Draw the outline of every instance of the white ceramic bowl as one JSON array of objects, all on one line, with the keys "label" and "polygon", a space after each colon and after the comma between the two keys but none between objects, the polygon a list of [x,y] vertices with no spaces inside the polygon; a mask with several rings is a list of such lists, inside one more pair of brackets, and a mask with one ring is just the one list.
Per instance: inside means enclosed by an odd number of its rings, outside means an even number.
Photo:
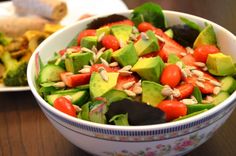
[{"label": "white ceramic bowl", "polygon": [[[47,103],[38,93],[36,89],[35,78],[39,70],[39,55],[43,63],[46,63],[53,55],[53,53],[66,47],[67,45],[77,33],[85,28],[87,24],[97,17],[93,17],[79,22],[65,28],[52,35],[43,42],[36,50],[33,54],[29,62],[27,74],[29,86],[39,105],[47,117],[63,136],[77,146],[86,151],[95,155],[104,155],[108,156],[119,155],[123,155],[127,156],[132,155],[146,155],[150,154],[157,155],[181,155],[189,152],[209,139],[219,127],[223,124],[233,111],[236,105],[236,91],[226,100],[222,103],[208,111],[190,118],[180,121],[155,125],[143,126],[119,126],[105,125],[94,123],[71,117],[57,110]],[[212,24],[215,30],[217,37],[219,46],[222,51],[232,56],[236,61],[236,55],[235,51],[236,47],[236,37],[231,33],[222,27],[214,23],[199,17],[177,12],[169,11],[164,11],[168,24],[171,25],[180,23],[179,17],[181,16],[189,19],[203,26],[205,22]],[[131,11],[119,13],[129,17]]]}]

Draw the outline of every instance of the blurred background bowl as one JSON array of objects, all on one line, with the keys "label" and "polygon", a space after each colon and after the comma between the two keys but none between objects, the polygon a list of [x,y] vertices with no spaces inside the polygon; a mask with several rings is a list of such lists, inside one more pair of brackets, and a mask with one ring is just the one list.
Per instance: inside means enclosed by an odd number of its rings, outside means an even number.
[{"label": "blurred background bowl", "polygon": [[[43,112],[60,133],[72,143],[84,150],[95,155],[108,155],[106,156],[120,155],[182,155],[189,152],[203,143],[211,137],[214,133],[229,117],[233,111],[236,105],[236,91],[230,97],[220,104],[208,111],[190,118],[184,120],[157,125],[141,126],[119,126],[105,125],[94,123],[71,117],[57,110],[50,105],[38,94],[35,79],[37,76],[39,69],[39,57],[45,65],[54,53],[66,47],[70,41],[74,38],[77,33],[86,28],[87,24],[93,20],[102,16],[95,16],[81,21],[69,26],[68,26],[52,35],[43,42],[40,45],[33,54],[28,65],[27,76],[29,85],[32,92]],[[203,26],[205,22],[212,24],[216,33],[218,44],[222,52],[231,55],[236,61],[236,55],[235,51],[236,47],[236,37],[226,29],[212,22],[202,18],[183,13],[171,11],[164,11],[169,26],[181,23],[179,17],[185,17]],[[129,17],[131,11],[119,13]],[[109,15],[105,14],[104,17]]]}]

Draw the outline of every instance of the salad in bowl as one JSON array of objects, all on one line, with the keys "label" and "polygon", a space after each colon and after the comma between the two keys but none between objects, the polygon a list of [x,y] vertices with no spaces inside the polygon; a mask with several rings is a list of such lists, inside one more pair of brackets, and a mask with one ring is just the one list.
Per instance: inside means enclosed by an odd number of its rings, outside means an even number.
[{"label": "salad in bowl", "polygon": [[[184,153],[203,143],[211,134],[213,129],[217,129],[229,116],[234,107],[236,83],[235,77],[236,69],[234,60],[236,55],[232,53],[233,42],[232,38],[235,42],[235,36],[223,28],[212,22],[193,16],[182,13],[163,11],[160,6],[152,3],[147,3],[127,13],[122,13],[90,18],[65,28],[46,39],[36,50],[30,61],[30,65],[27,72],[29,84],[32,91],[46,115],[64,136],[80,147],[88,151],[88,146],[75,139],[75,135],[84,138],[89,142],[103,141],[101,145],[94,150],[99,153],[114,154],[114,148],[104,150],[101,146],[106,147],[111,140],[112,145],[122,147],[117,149],[122,153],[122,148],[131,147],[130,152],[137,152],[137,148],[142,145],[146,148],[160,144],[169,145],[170,149],[167,155],[176,152]],[[204,134],[194,145],[183,151],[175,151],[176,141],[182,137],[188,137],[193,133],[197,135]],[[223,44],[230,39],[228,45]]]}]

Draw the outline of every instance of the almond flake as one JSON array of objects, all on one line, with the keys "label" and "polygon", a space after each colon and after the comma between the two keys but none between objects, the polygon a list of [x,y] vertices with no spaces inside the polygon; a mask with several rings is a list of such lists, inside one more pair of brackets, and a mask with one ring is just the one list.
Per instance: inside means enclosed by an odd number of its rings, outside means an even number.
[{"label": "almond flake", "polygon": [[174,89],[173,92],[173,96],[175,97],[179,97],[180,96],[180,92],[179,89]]},{"label": "almond flake", "polygon": [[201,62],[194,62],[194,66],[195,65],[202,68],[206,66],[206,64]]},{"label": "almond flake", "polygon": [[120,70],[124,71],[128,71],[133,67],[131,65],[127,65],[122,68]]},{"label": "almond flake", "polygon": [[161,94],[165,96],[169,96],[173,94],[173,91],[169,85],[165,85],[161,91]]},{"label": "almond flake", "polygon": [[94,53],[98,53],[96,52],[98,51],[95,45],[92,46],[92,50]]},{"label": "almond flake", "polygon": [[155,35],[159,41],[163,42],[164,44],[165,42],[164,38],[160,37],[162,36],[156,35]]},{"label": "almond flake", "polygon": [[205,88],[204,84],[202,82],[196,81],[196,84],[198,87]]},{"label": "almond flake", "polygon": [[209,80],[209,82],[215,86],[216,86],[220,87],[221,85],[221,83],[213,80]]},{"label": "almond flake", "polygon": [[188,54],[193,54],[194,52],[194,50],[190,47],[186,47],[186,50]]},{"label": "almond flake", "polygon": [[124,91],[127,95],[131,97],[135,97],[137,95],[132,91],[128,90],[124,90]]},{"label": "almond flake", "polygon": [[185,52],[181,52],[180,55],[182,56],[186,56],[187,54]]},{"label": "almond flake", "polygon": [[109,64],[110,67],[114,67],[118,66],[118,62],[113,62]]},{"label": "almond flake", "polygon": [[134,86],[133,90],[132,91],[136,94],[141,94],[142,92],[142,87],[138,86]]},{"label": "almond flake", "polygon": [[63,82],[58,82],[52,85],[55,87],[58,88],[64,88],[65,87],[65,83]]},{"label": "almond flake", "polygon": [[128,82],[122,85],[123,90],[124,89],[127,89],[131,87],[135,84],[135,81],[130,81],[132,82]]},{"label": "almond flake", "polygon": [[141,31],[141,36],[142,40],[149,40],[149,38],[146,33],[142,32]]},{"label": "almond flake", "polygon": [[109,67],[109,63],[105,60],[106,59],[100,58],[100,62],[101,60],[102,64],[104,64],[104,65]]},{"label": "almond flake", "polygon": [[99,68],[98,69],[99,73],[104,81],[108,81],[108,76],[107,71],[103,68],[105,67],[101,67]]},{"label": "almond flake", "polygon": [[198,70],[192,70],[192,73],[199,77],[203,77],[204,75],[204,73]]},{"label": "almond flake", "polygon": [[189,104],[189,105],[193,104],[197,104],[197,102],[195,100],[191,99],[183,99],[179,102],[181,102],[187,105]]},{"label": "almond flake", "polygon": [[76,112],[80,112],[82,110],[79,106],[75,105],[72,106],[75,108]]},{"label": "almond flake", "polygon": [[90,68],[84,68],[80,70],[79,69],[79,73],[89,73],[90,72]]},{"label": "almond flake", "polygon": [[221,88],[219,87],[214,87],[213,92],[214,95],[220,94],[219,93],[221,90]]},{"label": "almond flake", "polygon": [[105,35],[105,32],[101,33],[98,37],[98,42],[100,42]]},{"label": "almond flake", "polygon": [[118,71],[121,76],[129,76],[133,73],[129,71],[128,71],[120,70]]}]

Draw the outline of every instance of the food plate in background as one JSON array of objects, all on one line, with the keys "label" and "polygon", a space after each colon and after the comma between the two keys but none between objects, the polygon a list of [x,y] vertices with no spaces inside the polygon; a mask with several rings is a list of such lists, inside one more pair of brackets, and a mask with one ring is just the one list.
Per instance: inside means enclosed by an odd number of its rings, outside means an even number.
[{"label": "food plate in background", "polygon": [[[65,0],[67,4],[68,10],[68,15],[64,17],[60,23],[63,25],[68,25],[76,21],[86,14],[93,15],[97,15],[107,13],[115,12],[119,12],[128,10],[127,6],[122,2],[122,0],[95,0]],[[0,16],[16,16],[15,11],[12,2],[0,2]],[[31,89],[27,86],[25,86],[7,87],[0,83],[0,92],[4,92],[21,91],[26,91]]]}]

